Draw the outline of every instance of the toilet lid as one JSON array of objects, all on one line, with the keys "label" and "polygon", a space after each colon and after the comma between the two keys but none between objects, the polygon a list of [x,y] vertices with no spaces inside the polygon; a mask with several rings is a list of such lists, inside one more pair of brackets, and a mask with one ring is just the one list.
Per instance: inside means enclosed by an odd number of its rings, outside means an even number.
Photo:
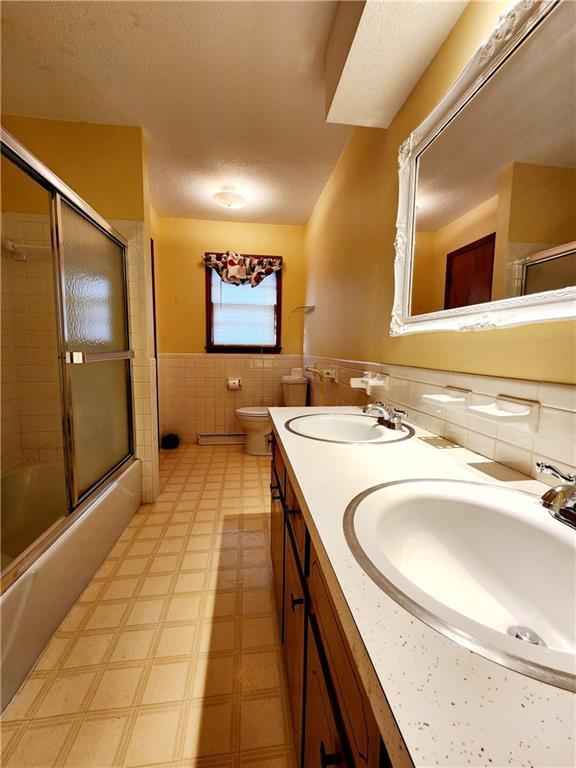
[{"label": "toilet lid", "polygon": [[306,377],[302,376],[288,375],[284,375],[286,376],[282,376],[281,380],[283,384],[307,384],[308,380]]},{"label": "toilet lid", "polygon": [[264,417],[269,415],[268,407],[262,406],[256,406],[252,407],[243,407],[236,409],[235,413],[239,416],[246,417]]}]

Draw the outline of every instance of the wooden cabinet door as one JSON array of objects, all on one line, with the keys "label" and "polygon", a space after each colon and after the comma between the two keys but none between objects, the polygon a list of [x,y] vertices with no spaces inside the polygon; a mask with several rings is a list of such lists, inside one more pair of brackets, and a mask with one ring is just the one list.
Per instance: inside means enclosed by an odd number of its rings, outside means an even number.
[{"label": "wooden cabinet door", "polygon": [[304,675],[304,655],[306,606],[305,597],[292,546],[289,538],[286,533],[285,540],[284,640],[284,654],[288,691],[291,709],[295,746],[298,755],[300,750],[302,726],[302,714]]},{"label": "wooden cabinet door", "polygon": [[281,638],[283,637],[284,593],[284,543],[285,535],[284,512],[279,489],[273,468],[272,468],[271,479],[271,503],[270,540],[275,604]]},{"label": "wooden cabinet door", "polygon": [[312,621],[308,632],[307,653],[306,688],[306,722],[305,729],[304,758],[303,762],[304,768],[326,768],[330,766],[351,766],[352,764],[347,758],[342,733],[342,729],[338,724],[332,703],[333,698],[330,694],[321,661]]}]

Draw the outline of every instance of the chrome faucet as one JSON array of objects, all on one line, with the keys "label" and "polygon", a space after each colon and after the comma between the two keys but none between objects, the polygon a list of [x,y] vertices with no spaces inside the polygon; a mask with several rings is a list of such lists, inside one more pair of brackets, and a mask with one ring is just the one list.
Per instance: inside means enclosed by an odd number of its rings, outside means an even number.
[{"label": "chrome faucet", "polygon": [[377,421],[379,425],[395,430],[400,430],[403,426],[402,419],[407,416],[407,412],[401,409],[396,408],[392,405],[388,405],[379,401],[375,403],[366,405],[363,409],[363,413],[368,415],[374,412],[379,414]]},{"label": "chrome faucet", "polygon": [[554,518],[576,529],[576,475],[568,474],[562,472],[552,465],[542,462],[536,462],[536,468],[539,473],[549,474],[565,482],[551,489],[542,496],[541,500],[543,505],[550,513]]}]

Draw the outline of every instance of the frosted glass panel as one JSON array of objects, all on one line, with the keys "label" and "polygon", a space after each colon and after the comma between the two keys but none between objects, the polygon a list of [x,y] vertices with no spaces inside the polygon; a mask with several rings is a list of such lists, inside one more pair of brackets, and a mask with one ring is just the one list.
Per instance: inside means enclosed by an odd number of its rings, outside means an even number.
[{"label": "frosted glass panel", "polygon": [[72,391],[74,440],[77,490],[80,496],[130,453],[128,409],[128,362],[123,360],[68,366]]},{"label": "frosted glass panel", "polygon": [[127,348],[127,338],[125,318],[125,294],[122,249],[95,226],[62,201],[62,220],[67,331],[69,348],[73,350],[92,351],[119,351]]}]

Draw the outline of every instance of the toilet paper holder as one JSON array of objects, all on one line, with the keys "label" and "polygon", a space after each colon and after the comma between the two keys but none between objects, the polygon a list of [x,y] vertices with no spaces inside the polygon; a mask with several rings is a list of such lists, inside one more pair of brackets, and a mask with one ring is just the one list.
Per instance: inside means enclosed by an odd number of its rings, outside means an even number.
[{"label": "toilet paper holder", "polygon": [[228,378],[226,384],[228,390],[235,391],[242,389],[242,380],[239,378]]}]

